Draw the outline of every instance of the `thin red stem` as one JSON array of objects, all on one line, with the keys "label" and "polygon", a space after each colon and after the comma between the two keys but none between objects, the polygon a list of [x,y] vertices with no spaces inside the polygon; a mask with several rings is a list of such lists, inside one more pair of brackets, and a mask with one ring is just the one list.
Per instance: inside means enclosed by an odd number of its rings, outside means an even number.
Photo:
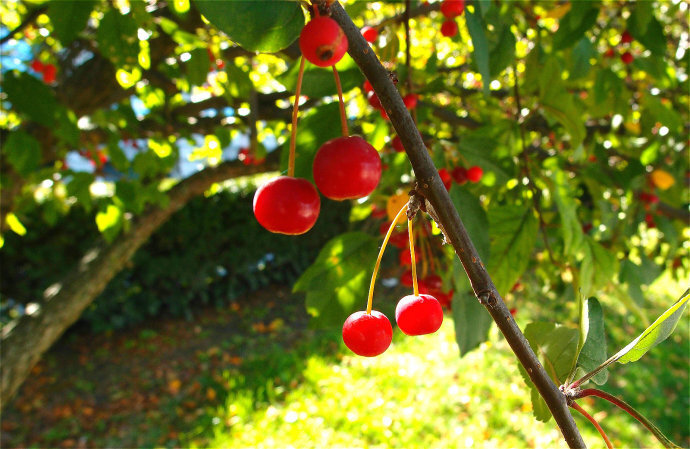
[{"label": "thin red stem", "polygon": [[418,281],[417,277],[416,262],[415,250],[414,245],[414,234],[412,222],[412,219],[408,217],[408,232],[410,248],[411,261],[411,265],[413,285],[413,294],[417,297],[419,294]]},{"label": "thin red stem", "polygon": [[576,403],[572,401],[571,407],[579,412],[587,419],[593,424],[605,441],[606,445],[607,445],[608,449],[613,449],[613,446],[610,441],[606,434],[602,428],[595,419]]},{"label": "thin red stem", "polygon": [[295,99],[293,109],[291,129],[291,134],[289,150],[288,173],[286,174],[290,177],[294,177],[295,161],[295,155],[298,115],[300,96],[301,89],[305,64],[305,58],[301,56],[295,95]]}]

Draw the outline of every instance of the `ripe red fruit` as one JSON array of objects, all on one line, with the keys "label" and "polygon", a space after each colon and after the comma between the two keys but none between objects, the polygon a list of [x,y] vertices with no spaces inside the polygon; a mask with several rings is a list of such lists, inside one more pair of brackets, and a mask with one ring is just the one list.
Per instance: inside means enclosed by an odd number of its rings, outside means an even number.
[{"label": "ripe red fruit", "polygon": [[401,275],[400,279],[400,283],[404,286],[408,287],[412,287],[413,285],[413,281],[412,274],[411,270],[407,270]]},{"label": "ripe red fruit", "polygon": [[305,58],[314,64],[321,67],[328,67],[337,63],[343,56],[347,50],[348,46],[347,38],[337,22],[329,17],[323,16],[317,16],[305,25],[301,32],[299,39],[299,43],[300,49]]},{"label": "ripe red fruit", "polygon": [[366,26],[361,29],[361,33],[366,41],[370,43],[372,43],[376,41],[378,37],[378,30],[375,28],[368,26]]},{"label": "ripe red fruit", "polygon": [[368,92],[373,92],[373,88],[369,80],[365,80],[363,84],[363,89],[366,94],[370,93]]},{"label": "ripe red fruit", "polygon": [[304,179],[285,176],[280,176],[270,180],[258,188],[253,199],[253,209],[256,219],[263,227],[272,232],[290,235],[303,234],[313,227],[318,217],[320,209],[320,198],[316,189],[310,182]]},{"label": "ripe red fruit", "polygon": [[452,178],[450,174],[447,169],[443,168],[442,168],[438,170],[439,175],[447,191],[451,188]]},{"label": "ripe red fruit", "polygon": [[382,354],[390,345],[392,341],[392,327],[387,317],[382,313],[372,309],[371,314],[367,314],[366,311],[358,311],[349,316],[343,324],[342,335],[345,345],[356,354],[361,356],[372,357]]},{"label": "ripe red fruit", "polygon": [[[393,232],[389,238],[389,242],[391,245],[401,249],[405,248],[409,243],[408,236],[408,232],[404,231],[400,231],[398,232]],[[409,249],[408,252],[409,255]]]},{"label": "ripe red fruit", "polygon": [[646,223],[648,228],[653,229],[651,228],[656,228],[656,224],[653,215],[649,213],[646,213],[645,216],[645,221]]},{"label": "ripe red fruit", "polygon": [[418,101],[418,95],[413,93],[409,93],[403,97],[403,101],[407,109],[410,110],[414,109],[417,105]]},{"label": "ripe red fruit", "polygon": [[33,60],[31,64],[31,68],[35,71],[40,73],[43,72],[44,68],[44,65],[40,60],[36,59],[34,60]]},{"label": "ripe red fruit", "polygon": [[621,43],[626,44],[628,44],[632,42],[633,40],[633,38],[630,33],[626,30],[622,33],[621,38]]},{"label": "ripe red fruit", "polygon": [[396,152],[404,152],[405,150],[401,140],[399,136],[396,135],[393,139],[392,141],[392,145]]},{"label": "ripe red fruit", "polygon": [[50,84],[56,81],[56,73],[57,69],[55,65],[51,64],[45,64],[43,70],[43,80],[46,84]]},{"label": "ripe red fruit", "polygon": [[608,58],[610,58],[614,57],[615,53],[613,49],[611,48],[610,48],[605,52],[604,56]]},{"label": "ripe red fruit", "polygon": [[[429,274],[420,281],[419,289],[421,293],[426,293],[434,295],[436,293],[441,291],[443,284],[442,278],[436,274]],[[422,282],[426,290],[427,291],[422,291]]]},{"label": "ripe red fruit", "polygon": [[463,167],[457,167],[452,170],[451,175],[453,179],[457,184],[462,185],[466,183],[468,179],[467,176],[467,170]]},{"label": "ripe red fruit", "polygon": [[480,181],[483,175],[483,170],[481,167],[477,166],[473,166],[467,169],[467,179],[471,182],[476,183]]},{"label": "ripe red fruit", "polygon": [[[399,255],[399,262],[401,266],[410,266],[411,264],[411,253],[409,247],[408,247],[402,251]],[[419,248],[415,247],[415,252],[416,258],[418,261],[419,257],[418,255],[419,253]]]},{"label": "ripe red fruit", "polygon": [[449,290],[448,292],[442,293],[444,292],[439,292],[434,295],[442,307],[451,308],[452,304],[452,299],[454,294],[454,290]]},{"label": "ripe red fruit", "polygon": [[458,32],[458,26],[456,22],[452,19],[448,19],[443,22],[441,26],[441,34],[445,37],[451,37],[455,36]]},{"label": "ripe red fruit", "polygon": [[627,65],[632,63],[634,59],[633,55],[629,52],[626,52],[621,55],[621,61],[625,64]]},{"label": "ripe red fruit", "polygon": [[441,13],[447,18],[453,18],[458,16],[462,14],[464,10],[465,0],[443,0],[440,7]]},{"label": "ripe red fruit", "polygon": [[332,139],[323,144],[316,154],[313,164],[313,173],[315,183],[321,193],[328,198],[336,200],[354,199],[367,196],[377,187],[381,174],[381,159],[376,149],[359,136],[349,136]]},{"label": "ripe red fruit", "polygon": [[368,99],[369,104],[374,108],[383,111],[383,108],[381,103],[377,95],[372,90],[368,95],[367,99]]},{"label": "ripe red fruit", "polygon": [[437,331],[441,326],[443,319],[443,313],[442,308],[438,300],[431,295],[421,294],[417,296],[411,295],[403,297],[398,303],[396,307],[396,322],[403,333],[410,336],[429,334]]}]

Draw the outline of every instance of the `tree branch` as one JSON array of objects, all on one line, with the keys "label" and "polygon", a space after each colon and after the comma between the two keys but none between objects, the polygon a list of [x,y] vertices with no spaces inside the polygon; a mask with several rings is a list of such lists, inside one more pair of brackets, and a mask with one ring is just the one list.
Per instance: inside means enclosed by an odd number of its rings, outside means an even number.
[{"label": "tree branch", "polygon": [[22,22],[14,29],[12,30],[5,36],[0,39],[0,45],[4,44],[10,40],[17,33],[21,32],[25,28],[35,21],[39,16],[47,10],[47,6],[43,6],[29,12]]},{"label": "tree branch", "polygon": [[443,184],[413,121],[388,73],[384,68],[355,25],[339,3],[335,2],[330,7],[331,17],[339,23],[348,39],[349,45],[348,52],[371,83],[405,148],[417,178],[420,192],[424,195],[434,208],[451,244],[462,262],[476,296],[489,312],[514,352],[547,404],[563,434],[566,442],[570,447],[586,447],[570,412],[564,395],[552,381],[537,358],[526,339],[515,322],[488,274]]}]

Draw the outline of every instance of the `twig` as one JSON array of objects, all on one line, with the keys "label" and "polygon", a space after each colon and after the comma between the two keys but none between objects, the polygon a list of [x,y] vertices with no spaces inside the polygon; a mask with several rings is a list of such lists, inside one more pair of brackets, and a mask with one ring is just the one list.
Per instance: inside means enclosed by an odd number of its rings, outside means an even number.
[{"label": "twig", "polygon": [[21,32],[25,28],[35,21],[39,16],[47,10],[47,6],[43,6],[29,12],[22,22],[14,29],[6,35],[0,39],[0,45],[4,44],[10,40],[17,33]]}]

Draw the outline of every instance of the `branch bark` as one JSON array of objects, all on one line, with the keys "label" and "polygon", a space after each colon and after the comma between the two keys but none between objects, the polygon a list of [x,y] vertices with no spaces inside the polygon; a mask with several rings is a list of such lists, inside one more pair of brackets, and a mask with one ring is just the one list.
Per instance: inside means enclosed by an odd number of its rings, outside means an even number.
[{"label": "branch bark", "polygon": [[86,307],[94,300],[134,254],[162,224],[194,197],[203,193],[214,183],[241,176],[278,169],[278,152],[270,153],[265,164],[258,166],[245,166],[239,161],[225,162],[216,167],[205,169],[180,182],[168,192],[169,202],[165,208],[151,208],[134,222],[130,230],[112,243],[94,248],[86,254],[78,265],[65,277],[64,281],[47,288],[34,313],[24,315],[1,329],[0,356],[2,365],[0,391],[0,409],[6,405],[41,357],[80,316]]},{"label": "branch bark", "polygon": [[434,208],[451,244],[462,263],[476,296],[488,311],[547,404],[569,447],[586,447],[569,410],[565,397],[551,380],[511,315],[486,270],[443,184],[413,121],[402,100],[401,96],[374,52],[365,41],[358,29],[338,2],[334,2],[330,7],[330,16],[340,24],[349,42],[348,52],[372,85],[404,146],[417,178],[420,190]]}]

